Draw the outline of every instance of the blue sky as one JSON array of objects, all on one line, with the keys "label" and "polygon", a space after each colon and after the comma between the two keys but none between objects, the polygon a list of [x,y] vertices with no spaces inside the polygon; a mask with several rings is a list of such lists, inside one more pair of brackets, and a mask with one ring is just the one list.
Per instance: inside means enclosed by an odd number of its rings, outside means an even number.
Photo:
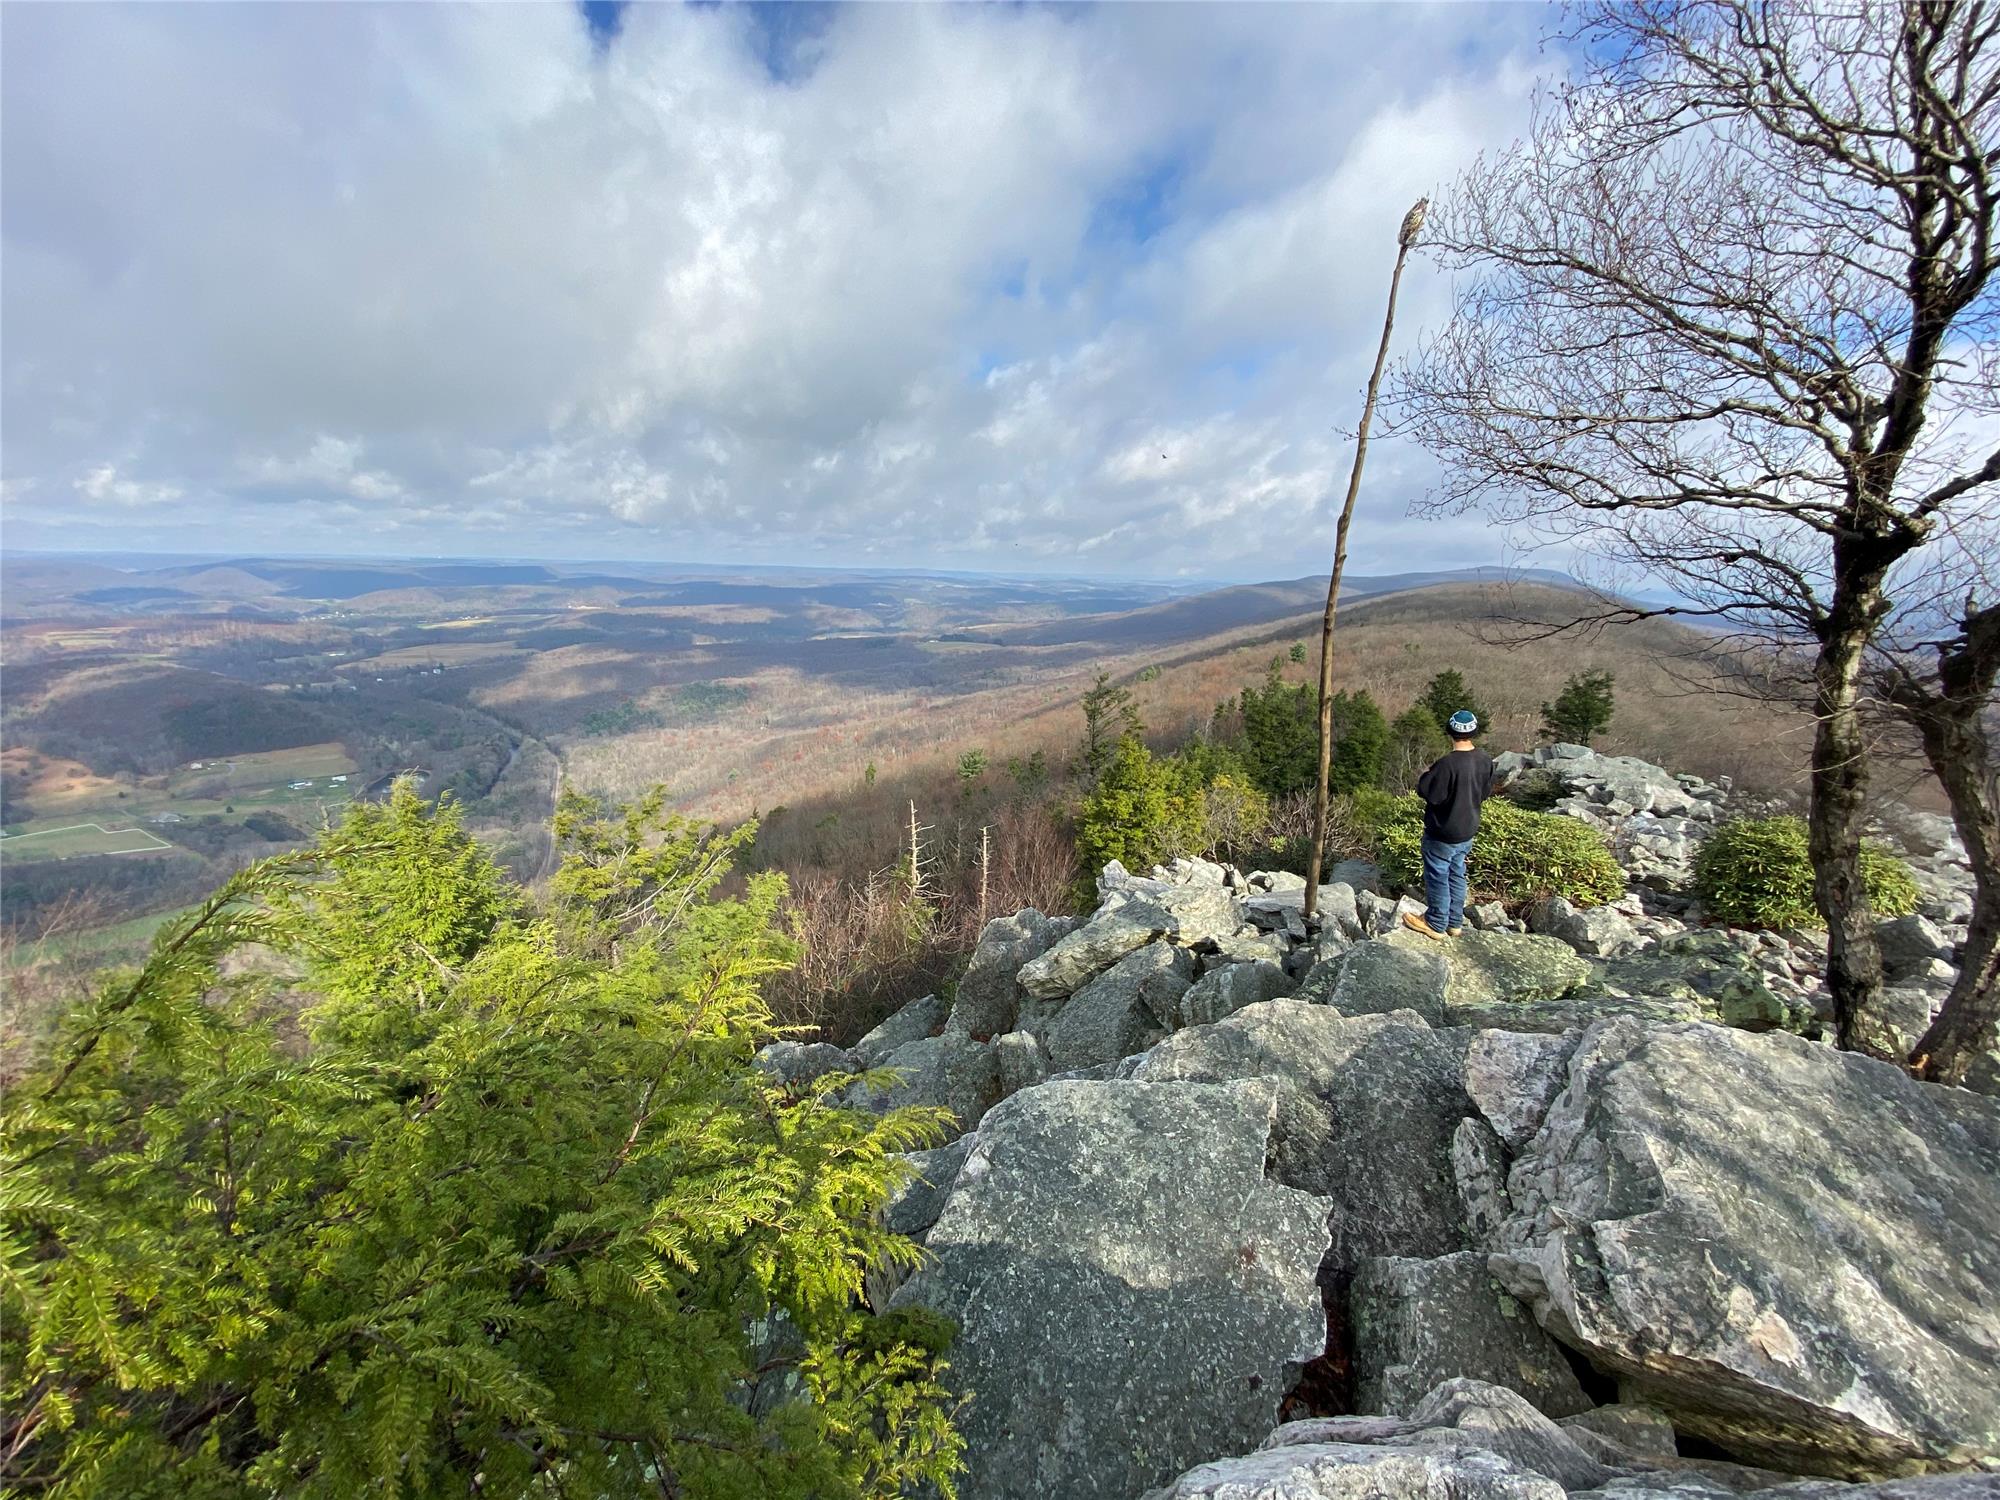
[{"label": "blue sky", "polygon": [[[922,566],[1237,578],[1292,576],[1322,568],[1402,212],[1518,132],[1552,58],[1538,45],[1549,14],[1529,6],[422,6],[13,6],[0,13],[1,522],[8,548],[493,555]],[[1413,520],[1429,460],[1391,440],[1372,447],[1354,565],[1379,570],[1504,561],[1506,540],[1478,525]],[[1399,339],[1441,316],[1447,287],[1420,263],[1405,282]]]}]

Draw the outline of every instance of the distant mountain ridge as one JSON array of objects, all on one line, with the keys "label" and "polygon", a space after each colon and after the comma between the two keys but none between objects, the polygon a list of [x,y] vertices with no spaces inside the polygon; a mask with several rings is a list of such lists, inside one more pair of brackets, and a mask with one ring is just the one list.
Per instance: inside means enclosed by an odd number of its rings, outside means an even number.
[{"label": "distant mountain ridge", "polygon": [[[1081,615],[1034,625],[977,627],[967,634],[999,645],[1034,646],[1089,644],[1122,648],[1197,639],[1225,631],[1269,623],[1323,607],[1328,581],[1326,574],[1214,590],[1114,614]],[[1362,599],[1434,586],[1509,583],[1529,583],[1577,590],[1583,586],[1568,575],[1553,570],[1482,567],[1349,577],[1343,579],[1342,600]]]}]

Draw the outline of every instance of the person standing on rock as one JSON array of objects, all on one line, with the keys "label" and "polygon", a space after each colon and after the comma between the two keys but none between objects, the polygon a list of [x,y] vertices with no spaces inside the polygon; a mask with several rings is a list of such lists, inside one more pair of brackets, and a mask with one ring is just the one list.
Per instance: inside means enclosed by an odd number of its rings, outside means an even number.
[{"label": "person standing on rock", "polygon": [[1434,939],[1457,936],[1462,929],[1468,893],[1467,856],[1480,824],[1481,805],[1493,790],[1495,767],[1493,758],[1473,744],[1480,723],[1471,711],[1460,709],[1447,720],[1452,749],[1421,774],[1416,789],[1425,806],[1421,846],[1427,913],[1422,917],[1407,913],[1403,925]]}]

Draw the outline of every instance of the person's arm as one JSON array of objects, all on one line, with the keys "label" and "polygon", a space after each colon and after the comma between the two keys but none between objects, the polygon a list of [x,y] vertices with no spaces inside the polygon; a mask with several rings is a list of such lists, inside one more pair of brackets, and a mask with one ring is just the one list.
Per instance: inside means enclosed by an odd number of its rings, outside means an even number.
[{"label": "person's arm", "polygon": [[1415,790],[1420,799],[1428,803],[1432,802],[1432,791],[1436,779],[1439,763],[1435,762],[1421,773],[1417,780]]}]

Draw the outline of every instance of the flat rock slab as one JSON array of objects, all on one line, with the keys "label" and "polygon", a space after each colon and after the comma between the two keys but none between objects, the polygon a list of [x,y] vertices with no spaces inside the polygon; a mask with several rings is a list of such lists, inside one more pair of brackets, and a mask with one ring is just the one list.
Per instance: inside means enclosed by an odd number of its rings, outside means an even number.
[{"label": "flat rock slab", "polygon": [[1406,947],[1384,938],[1363,942],[1346,953],[1336,981],[1325,1003],[1349,1016],[1411,1011],[1433,1025],[1443,1025],[1450,972],[1439,943],[1411,933],[1425,948]]},{"label": "flat rock slab", "polygon": [[1447,1007],[1447,1020],[1451,1025],[1553,1035],[1580,1030],[1603,1021],[1623,1017],[1663,1024],[1704,1020],[1711,1012],[1700,1001],[1630,998],[1586,991],[1546,1000],[1468,1004]]},{"label": "flat rock slab", "polygon": [[1467,928],[1457,937],[1440,942],[1404,928],[1378,940],[1416,952],[1442,955],[1450,970],[1444,997],[1448,1008],[1557,999],[1580,988],[1591,978],[1591,966],[1567,944],[1554,937]]},{"label": "flat rock slab", "polygon": [[1792,1472],[1873,1479],[2000,1458],[2000,1101],[1916,1082],[1892,1066],[1776,1032],[1756,1035],[1701,1023],[1659,1026],[1622,1019],[1591,1028],[1568,1063],[1568,1082],[1508,1175],[1510,1210],[1489,1265],[1550,1331],[1671,1415],[1678,1430],[1705,1438],[1746,1461]]},{"label": "flat rock slab", "polygon": [[927,1305],[959,1323],[949,1377],[969,1401],[957,1424],[968,1445],[960,1493],[967,1500],[1061,1496],[1084,1500],[1126,1500],[1217,1453],[1243,1451],[1268,1432],[1303,1363],[1323,1352],[1327,1327],[1315,1276],[1327,1243],[1325,1202],[1264,1180],[1264,1165],[1278,1091],[1268,1080],[1208,1084],[1051,1081],[1007,1100],[986,1116],[927,1244],[936,1259],[897,1291],[893,1305]]}]

